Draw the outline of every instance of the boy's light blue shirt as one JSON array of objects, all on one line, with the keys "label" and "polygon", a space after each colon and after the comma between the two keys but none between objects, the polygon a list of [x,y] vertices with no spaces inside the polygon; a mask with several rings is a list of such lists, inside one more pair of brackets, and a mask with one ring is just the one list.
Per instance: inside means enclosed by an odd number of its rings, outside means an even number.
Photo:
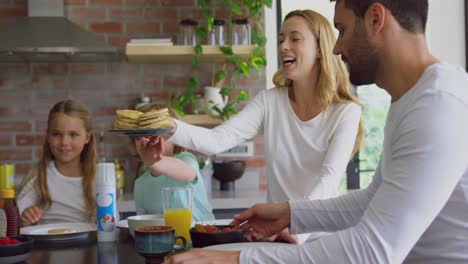
[{"label": "boy's light blue shirt", "polygon": [[196,172],[196,176],[194,180],[190,182],[180,182],[168,177],[162,175],[157,177],[153,177],[148,169],[135,181],[134,192],[137,215],[146,214],[163,214],[163,206],[162,189],[169,187],[188,187],[192,188],[193,195],[192,212],[192,221],[196,222],[200,221],[213,220],[214,216],[212,212],[212,208],[208,200],[205,189],[203,179],[201,176],[197,159],[191,152],[183,152],[174,156],[183,161],[194,168]]}]

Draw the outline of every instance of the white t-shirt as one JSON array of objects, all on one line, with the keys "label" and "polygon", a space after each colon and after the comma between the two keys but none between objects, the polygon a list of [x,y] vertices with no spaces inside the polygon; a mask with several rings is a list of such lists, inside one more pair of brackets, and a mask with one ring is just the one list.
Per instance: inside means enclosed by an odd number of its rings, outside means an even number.
[{"label": "white t-shirt", "polygon": [[338,184],[345,171],[348,161],[350,160],[356,137],[362,109],[354,103],[340,104],[331,105],[326,111],[307,121],[301,121],[294,112],[289,101],[287,88],[275,88],[268,90],[263,90],[249,102],[243,110],[224,123],[212,129],[193,126],[176,120],[177,128],[175,133],[169,140],[177,145],[192,149],[211,155],[225,151],[259,134],[263,134],[264,149],[266,164],[266,172],[268,189],[266,198],[270,202],[281,202],[293,199],[323,199],[338,195]]},{"label": "white t-shirt", "polygon": [[241,251],[240,263],[409,263],[413,264],[468,263],[468,76],[464,70],[447,64],[439,63],[428,67],[413,88],[391,105],[386,124],[383,151],[380,162],[371,185],[366,189],[352,192],[340,197],[322,201],[291,201],[291,232],[296,233],[316,231],[337,231],[332,234],[293,248],[257,249],[246,249]]},{"label": "white t-shirt", "polygon": [[[47,167],[47,185],[51,200],[51,204],[50,208],[46,209],[41,219],[37,224],[47,224],[65,222],[87,222],[89,221],[82,190],[82,177],[67,177],[62,175],[57,169],[54,162],[50,161]],[[33,186],[35,178],[32,178],[21,191],[18,196],[17,202],[20,212],[33,205],[39,205],[39,198],[37,193]],[[35,171],[33,175],[38,175]]]}]

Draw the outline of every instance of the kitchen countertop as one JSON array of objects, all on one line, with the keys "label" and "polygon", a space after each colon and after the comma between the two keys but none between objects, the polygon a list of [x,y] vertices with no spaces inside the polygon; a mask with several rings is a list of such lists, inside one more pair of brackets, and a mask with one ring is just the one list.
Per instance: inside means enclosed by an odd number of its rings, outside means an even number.
[{"label": "kitchen countertop", "polygon": [[[266,190],[250,189],[240,189],[235,191],[225,191],[213,190],[211,194],[208,198],[214,210],[225,209],[231,209],[248,208],[253,205],[257,203],[266,203]],[[122,199],[118,200],[117,202],[118,212],[136,212],[135,205],[133,193],[125,193]]]}]

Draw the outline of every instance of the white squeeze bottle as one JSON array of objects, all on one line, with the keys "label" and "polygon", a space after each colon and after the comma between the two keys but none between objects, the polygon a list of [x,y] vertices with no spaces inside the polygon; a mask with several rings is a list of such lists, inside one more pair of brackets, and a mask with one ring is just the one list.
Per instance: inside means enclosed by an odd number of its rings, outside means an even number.
[{"label": "white squeeze bottle", "polygon": [[96,196],[97,236],[98,242],[115,241],[117,238],[116,224],[118,221],[118,217],[116,201],[116,191],[115,168],[114,163],[108,162],[104,163],[98,163],[96,170],[96,177],[95,181],[96,185]]}]

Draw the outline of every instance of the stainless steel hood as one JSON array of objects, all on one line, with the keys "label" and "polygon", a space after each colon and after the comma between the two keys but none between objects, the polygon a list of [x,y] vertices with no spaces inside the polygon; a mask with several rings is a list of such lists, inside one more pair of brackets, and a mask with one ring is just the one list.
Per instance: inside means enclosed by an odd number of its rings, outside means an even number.
[{"label": "stainless steel hood", "polygon": [[62,16],[39,17],[27,16],[29,17],[5,18],[0,20],[0,63],[3,62],[105,62],[112,61],[117,59],[117,48],[110,46],[93,33],[84,30]]}]

